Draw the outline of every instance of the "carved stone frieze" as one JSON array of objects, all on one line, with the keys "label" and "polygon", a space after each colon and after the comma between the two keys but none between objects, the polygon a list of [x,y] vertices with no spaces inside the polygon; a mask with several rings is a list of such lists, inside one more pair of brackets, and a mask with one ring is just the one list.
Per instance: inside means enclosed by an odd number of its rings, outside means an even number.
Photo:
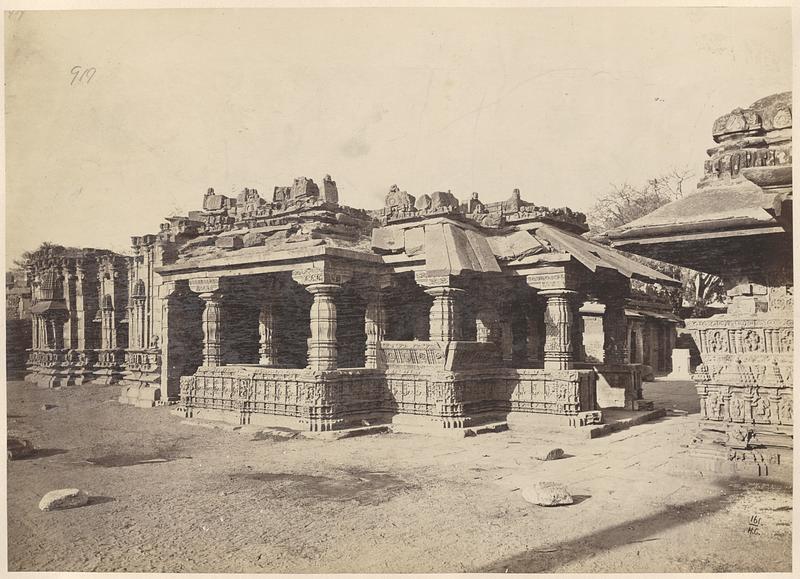
[{"label": "carved stone frieze", "polygon": [[316,284],[332,284],[341,285],[350,281],[353,277],[353,270],[351,268],[325,263],[317,267],[311,267],[292,270],[292,279],[299,284],[305,286]]}]

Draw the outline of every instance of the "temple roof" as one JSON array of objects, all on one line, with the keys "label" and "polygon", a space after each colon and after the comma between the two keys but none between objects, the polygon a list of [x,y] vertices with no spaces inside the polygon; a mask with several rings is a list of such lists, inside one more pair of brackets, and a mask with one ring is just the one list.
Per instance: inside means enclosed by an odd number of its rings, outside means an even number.
[{"label": "temple roof", "polygon": [[712,138],[718,144],[709,149],[703,176],[695,193],[672,202],[643,217],[604,233],[612,246],[700,270],[717,272],[722,271],[734,261],[752,259],[754,248],[758,245],[768,254],[791,237],[792,174],[792,104],[790,91],[761,99],[744,109],[737,109],[717,119],[712,128]]},{"label": "temple roof", "polygon": [[701,190],[693,194],[670,203],[638,219],[606,233],[608,238],[615,240],[692,232],[716,231],[744,227],[759,227],[778,224],[772,211],[777,195],[766,193],[754,185],[737,188],[724,192],[724,203],[721,203],[721,192],[717,189],[705,191]]},{"label": "temple roof", "polygon": [[566,262],[573,258],[594,273],[599,269],[613,270],[629,278],[669,285],[679,285],[679,282],[624,255],[619,252],[547,223],[529,224],[523,228],[511,227],[498,231],[488,230],[466,223],[445,218],[439,218],[407,225],[390,226],[373,230],[373,249],[383,254],[403,254],[409,258],[424,259],[426,272],[437,275],[459,275],[466,272],[477,273],[500,272],[503,266],[533,256],[541,255],[555,258],[546,261]]},{"label": "temple roof", "polygon": [[[203,210],[169,220],[159,238],[175,245],[174,259],[157,269],[164,275],[191,275],[193,271],[209,270],[293,267],[289,265],[326,256],[372,264],[383,264],[396,271],[421,270],[434,276],[511,272],[522,267],[529,267],[534,256],[544,265],[576,261],[593,272],[599,269],[614,270],[627,277],[649,282],[674,284],[678,282],[619,253],[581,237],[587,229],[584,215],[565,208],[549,208],[523,200],[516,189],[506,201],[484,204],[474,192],[469,201],[462,204],[451,191],[438,191],[416,197],[393,185],[387,193],[384,209],[369,211],[339,205],[334,181],[326,175],[321,188],[308,178],[298,178],[291,187],[276,187],[272,202],[261,199],[255,189],[247,189],[236,199],[215,195],[212,188],[205,194]],[[136,236],[134,245],[147,241]]]},{"label": "temple roof", "polygon": [[681,282],[644,265],[630,258],[619,252],[585,238],[549,225],[544,224],[537,228],[535,232],[536,237],[545,241],[557,250],[566,252],[593,272],[602,269],[614,270],[629,278],[637,279],[641,281],[673,285],[681,285]]}]

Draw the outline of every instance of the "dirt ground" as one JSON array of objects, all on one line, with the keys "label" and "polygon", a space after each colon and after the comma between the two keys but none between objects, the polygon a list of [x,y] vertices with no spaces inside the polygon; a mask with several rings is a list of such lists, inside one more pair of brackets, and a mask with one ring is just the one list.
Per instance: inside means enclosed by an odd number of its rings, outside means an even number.
[{"label": "dirt ground", "polygon": [[[463,439],[384,434],[332,441],[257,436],[252,433],[185,424],[166,408],[144,410],[117,404],[118,387],[83,386],[51,391],[20,382],[8,383],[8,425],[42,448],[37,457],[8,463],[8,554],[10,571],[285,572],[736,572],[789,571],[791,567],[791,481],[772,477],[752,481],[715,475],[688,459],[686,446],[697,424],[697,404],[691,384],[678,382],[646,383],[645,397],[685,411],[596,440],[539,433],[504,432]],[[564,482],[577,499],[572,506],[545,508],[525,502],[519,488],[536,479]],[[85,488],[92,498],[86,507],[41,513],[36,506],[46,491],[67,487]],[[534,453],[557,446],[566,450],[567,458],[546,462],[534,459]]]}]

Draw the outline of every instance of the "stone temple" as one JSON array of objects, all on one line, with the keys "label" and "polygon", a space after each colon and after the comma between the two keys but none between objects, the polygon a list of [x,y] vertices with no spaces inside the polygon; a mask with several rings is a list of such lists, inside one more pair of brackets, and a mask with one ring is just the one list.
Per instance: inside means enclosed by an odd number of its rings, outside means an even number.
[{"label": "stone temple", "polygon": [[712,129],[715,146],[709,149],[704,176],[694,194],[664,206],[650,214],[608,233],[614,247],[721,276],[728,295],[727,311],[705,319],[686,319],[686,326],[692,333],[702,359],[693,377],[698,387],[704,428],[697,437],[700,448],[734,461],[744,461],[761,465],[777,464],[791,456],[793,415],[793,281],[792,258],[792,108],[791,92],[768,96],[743,109],[737,109],[717,119]]},{"label": "stone temple", "polygon": [[274,190],[270,201],[251,188],[233,198],[207,190],[200,210],[167,219],[158,233],[132,237],[132,257],[103,250],[46,246],[32,255],[27,264],[32,334],[26,379],[44,386],[66,386],[90,381],[121,384],[120,402],[146,407],[171,403],[182,416],[298,429],[311,432],[346,431],[389,424],[401,430],[462,431],[489,424],[553,424],[575,428],[602,423],[604,409],[641,410],[652,406],[642,399],[642,377],[653,370],[667,371],[678,319],[636,306],[630,280],[669,286],[678,282],[610,248],[584,238],[585,216],[567,208],[553,209],[524,201],[516,189],[507,201],[483,204],[475,193],[464,203],[447,190],[414,197],[395,185],[387,192],[383,209],[368,211],[340,205],[335,180],[326,175],[320,185],[304,176]]}]

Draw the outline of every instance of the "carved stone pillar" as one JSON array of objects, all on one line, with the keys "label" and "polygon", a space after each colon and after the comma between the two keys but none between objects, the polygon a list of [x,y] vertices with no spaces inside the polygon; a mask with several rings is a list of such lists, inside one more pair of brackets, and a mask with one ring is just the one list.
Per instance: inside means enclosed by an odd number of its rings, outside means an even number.
[{"label": "carved stone pillar", "polygon": [[274,335],[274,327],[273,304],[269,302],[266,302],[261,305],[259,316],[259,334],[260,338],[259,347],[259,364],[266,366],[273,366],[277,364],[276,353],[276,349],[273,341]]},{"label": "carved stone pillar", "polygon": [[335,293],[341,288],[337,285],[320,283],[306,286],[306,288],[314,297],[310,313],[311,337],[309,342],[308,361],[308,368],[320,370],[331,370],[336,369],[338,352],[336,335],[337,325],[337,313],[334,298]]},{"label": "carved stone pillar", "polygon": [[114,310],[106,307],[101,308],[101,349],[106,350],[110,350],[115,348],[114,331]]},{"label": "carved stone pillar", "polygon": [[77,337],[77,350],[83,350],[97,346],[87,334],[91,334],[90,324],[86,323],[89,316],[87,312],[86,295],[88,291],[86,279],[87,277],[83,260],[76,260],[75,281],[75,301],[76,315]]},{"label": "carved stone pillar", "polygon": [[45,320],[43,316],[39,315],[37,318],[37,326],[38,344],[40,349],[49,349],[46,329],[46,324]]},{"label": "carved stone pillar", "polygon": [[379,290],[374,290],[367,293],[367,302],[365,316],[365,331],[366,337],[365,360],[365,367],[370,368],[379,368],[379,355],[380,345],[384,338],[385,332],[385,315],[382,292]]},{"label": "carved stone pillar", "polygon": [[453,341],[461,338],[461,330],[458,312],[459,302],[465,290],[451,287],[433,287],[425,290],[426,293],[434,298],[430,313],[430,341]]},{"label": "carved stone pillar", "polygon": [[496,308],[490,306],[486,306],[480,310],[476,316],[476,340],[479,342],[489,343],[490,342],[497,344],[498,348],[501,347],[502,335],[500,321]]},{"label": "carved stone pillar", "polygon": [[160,395],[162,400],[168,400],[177,399],[180,393],[178,372],[175,371],[175,364],[171,352],[174,347],[170,330],[170,310],[174,305],[176,299],[174,295],[175,283],[164,283],[159,288],[158,293],[161,303],[161,319],[160,338],[161,358],[160,379],[161,391]]},{"label": "carved stone pillar", "polygon": [[604,360],[606,364],[630,364],[629,352],[627,342],[627,321],[625,313],[625,300],[622,298],[613,298],[605,301],[605,311],[603,317],[604,341],[604,352],[605,356]]},{"label": "carved stone pillar", "polygon": [[511,301],[506,298],[501,304],[499,315],[499,345],[502,359],[505,364],[511,364],[513,360],[513,307]]},{"label": "carved stone pillar", "polygon": [[220,308],[221,294],[217,291],[202,293],[198,296],[205,301],[202,317],[202,326],[204,338],[203,355],[203,365],[213,367],[222,365],[221,354],[221,333],[220,329],[221,315],[221,306]]},{"label": "carved stone pillar", "polygon": [[573,362],[583,362],[585,358],[584,341],[584,320],[579,310],[585,301],[577,295],[572,298],[571,303],[573,315],[572,334],[572,340]]},{"label": "carved stone pillar", "polygon": [[35,350],[39,349],[38,340],[38,314],[31,314],[31,349]]},{"label": "carved stone pillar", "polygon": [[64,325],[63,333],[64,342],[66,349],[73,349],[77,348],[78,344],[77,336],[78,332],[76,311],[75,306],[75,294],[74,284],[75,278],[70,269],[69,264],[65,261],[62,267],[64,300],[68,310]]},{"label": "carved stone pillar", "polygon": [[576,292],[570,290],[558,289],[542,291],[539,294],[547,298],[547,302],[544,314],[546,331],[544,351],[544,369],[571,369],[573,364],[573,347],[572,342],[574,317],[572,299]]},{"label": "carved stone pillar", "polygon": [[64,349],[64,318],[53,318],[51,319],[53,338],[53,347],[58,350]]},{"label": "carved stone pillar", "polygon": [[46,317],[42,317],[42,331],[44,339],[45,347],[47,349],[55,349],[53,331],[51,331],[52,325],[52,321]]},{"label": "carved stone pillar", "polygon": [[134,304],[136,313],[137,323],[136,333],[137,347],[143,349],[148,346],[148,342],[145,306],[145,297],[143,296],[140,298],[136,298]]},{"label": "carved stone pillar", "polygon": [[39,328],[41,339],[42,349],[48,350],[52,349],[52,345],[48,321],[46,317],[42,316],[40,319],[40,328]]}]

